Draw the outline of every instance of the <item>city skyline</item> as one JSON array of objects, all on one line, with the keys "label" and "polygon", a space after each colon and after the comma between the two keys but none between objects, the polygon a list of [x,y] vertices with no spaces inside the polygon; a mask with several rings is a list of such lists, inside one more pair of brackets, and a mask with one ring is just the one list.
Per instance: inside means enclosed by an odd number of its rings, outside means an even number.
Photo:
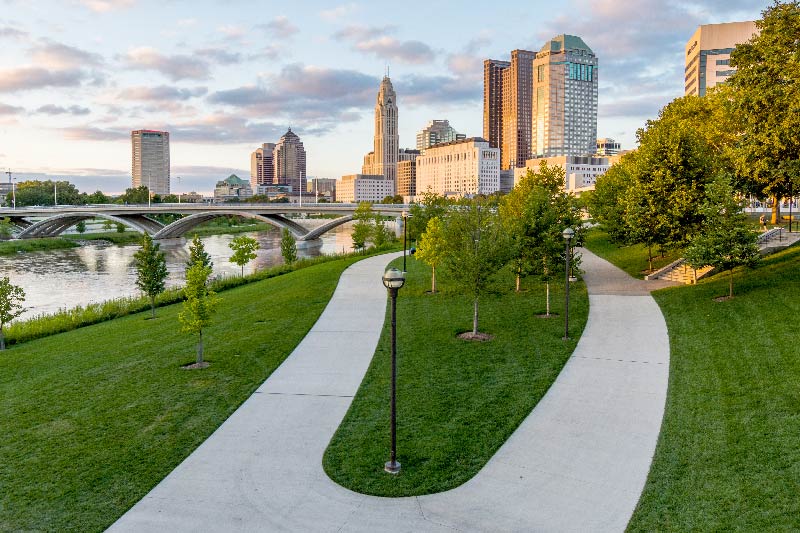
[{"label": "city skyline", "polygon": [[[0,58],[0,169],[10,168],[24,180],[26,173],[65,177],[84,190],[122,191],[130,182],[130,130],[155,129],[171,132],[173,191],[210,190],[214,182],[231,173],[246,175],[252,148],[278,138],[289,126],[302,137],[309,155],[308,176],[335,177],[356,172],[373,134],[374,92],[389,64],[401,114],[399,146],[414,147],[416,133],[431,119],[447,118],[469,137],[482,135],[483,59],[503,57],[513,48],[537,50],[554,35],[566,33],[583,37],[601,59],[597,136],[615,138],[625,148],[633,148],[635,130],[670,100],[683,95],[684,44],[700,24],[758,19],[766,3],[706,1],[687,7],[644,1],[630,7],[607,1],[588,3],[575,0],[555,10],[544,3],[496,2],[488,18],[450,3],[428,4],[409,2],[402,23],[390,12],[369,4],[308,2],[298,8],[282,4],[263,20],[251,22],[249,2],[238,2],[236,11],[205,3],[170,2],[163,4],[125,0],[82,0],[69,4],[0,0],[0,43],[6,52]],[[145,23],[153,29],[146,35],[138,31]],[[41,158],[43,144],[54,157]]]}]

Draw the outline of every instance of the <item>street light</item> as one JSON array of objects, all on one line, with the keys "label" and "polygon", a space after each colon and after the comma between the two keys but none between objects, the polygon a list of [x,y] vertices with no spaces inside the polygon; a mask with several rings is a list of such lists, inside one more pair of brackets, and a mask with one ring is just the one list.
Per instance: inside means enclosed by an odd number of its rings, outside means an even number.
[{"label": "street light", "polygon": [[406,256],[407,230],[407,226],[408,220],[412,215],[406,211],[402,211],[401,216],[403,220],[403,272],[406,272]]},{"label": "street light", "polygon": [[569,226],[563,230],[562,235],[565,241],[565,256],[566,260],[565,271],[565,331],[562,340],[569,340],[569,295],[570,275],[569,277],[570,269],[570,244],[575,232]]},{"label": "street light", "polygon": [[401,467],[400,463],[396,461],[396,302],[398,291],[404,284],[405,280],[405,272],[402,272],[395,268],[391,268],[386,270],[382,278],[384,286],[388,289],[392,302],[391,335],[391,413],[390,428],[391,444],[390,461],[386,462],[383,469],[388,473],[395,474],[399,473]]}]

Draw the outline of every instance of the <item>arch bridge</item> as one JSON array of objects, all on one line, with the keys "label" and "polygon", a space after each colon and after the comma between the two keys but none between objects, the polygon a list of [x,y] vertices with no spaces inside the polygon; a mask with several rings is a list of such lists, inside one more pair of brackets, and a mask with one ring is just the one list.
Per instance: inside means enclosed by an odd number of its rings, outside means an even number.
[{"label": "arch bridge", "polygon": [[[25,239],[57,236],[81,221],[92,219],[102,219],[127,226],[141,233],[147,233],[155,239],[164,239],[181,237],[199,225],[219,217],[236,216],[260,221],[282,229],[287,228],[298,241],[310,241],[318,239],[325,233],[351,220],[358,204],[326,204],[229,204],[223,205],[189,204],[125,205],[110,205],[31,207],[12,209],[0,209],[0,218],[7,216],[19,231],[17,237]],[[310,230],[286,214],[330,214],[336,217]],[[394,204],[372,204],[373,211],[385,215],[398,217],[410,206]],[[160,214],[180,215],[180,218],[169,224],[163,224],[152,217]]]}]

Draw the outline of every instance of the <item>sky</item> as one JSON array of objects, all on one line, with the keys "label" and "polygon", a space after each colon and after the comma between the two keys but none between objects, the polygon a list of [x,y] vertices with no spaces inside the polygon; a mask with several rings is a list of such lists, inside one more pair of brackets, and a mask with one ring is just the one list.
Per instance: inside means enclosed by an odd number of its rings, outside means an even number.
[{"label": "sky", "polygon": [[374,129],[373,110],[380,79],[388,70],[398,97],[400,146],[414,148],[416,132],[433,119],[448,119],[456,130],[469,136],[482,136],[483,59],[509,59],[511,49],[539,50],[552,36],[566,33],[580,36],[599,58],[598,136],[616,138],[625,150],[635,147],[635,131],[671,100],[684,94],[684,45],[700,24],[758,19],[767,2],[759,0],[628,0],[565,0],[557,3],[537,0],[362,2],[287,1],[71,0],[0,0],[0,171],[11,169],[17,179],[67,179],[86,191],[121,192],[130,185],[131,129],[162,129],[170,132],[172,191],[211,192],[215,182],[233,173],[249,179],[249,154],[263,142],[276,142],[290,126],[305,144],[308,177],[336,178],[361,171],[363,155],[372,149]]}]

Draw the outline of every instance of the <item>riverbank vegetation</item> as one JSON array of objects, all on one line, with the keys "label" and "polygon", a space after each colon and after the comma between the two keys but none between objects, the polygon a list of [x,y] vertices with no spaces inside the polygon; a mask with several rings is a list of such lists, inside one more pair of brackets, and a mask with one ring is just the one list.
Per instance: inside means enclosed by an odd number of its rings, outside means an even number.
[{"label": "riverbank vegetation", "polygon": [[14,255],[20,253],[74,248],[80,245],[73,240],[58,238],[42,238],[36,239],[14,240],[0,241],[0,256]]},{"label": "riverbank vegetation", "polygon": [[[357,492],[385,496],[406,496],[439,492],[458,486],[474,476],[531,411],[551,385],[574,348],[577,340],[563,341],[564,318],[539,318],[546,306],[544,283],[533,278],[523,278],[521,292],[514,292],[515,276],[509,267],[502,271],[489,293],[481,297],[481,329],[494,337],[489,342],[470,342],[459,339],[456,334],[473,330],[472,296],[445,274],[437,279],[438,294],[430,294],[431,268],[412,257],[407,260],[408,275],[397,301],[397,324],[398,376],[397,460],[403,465],[399,476],[389,476],[382,470],[389,454],[390,318],[386,320],[378,348],[352,404],[325,453],[322,465],[334,481]],[[579,339],[588,314],[588,298],[583,283],[572,285],[570,296],[571,338]],[[563,282],[553,282],[553,310],[563,316]],[[392,264],[402,269],[402,258]]]},{"label": "riverbank vegetation", "polygon": [[[140,313],[17,346],[0,354],[0,395],[3,399],[3,415],[0,419],[0,481],[0,531],[101,531],[135,503],[197,447],[269,376],[305,335],[327,303],[343,270],[362,256],[338,258],[224,292],[214,322],[202,331],[207,343],[206,359],[212,362],[210,368],[189,372],[179,368],[194,360],[194,339],[177,328],[180,305],[165,306],[154,320],[144,320],[149,313]],[[242,317],[252,317],[254,322],[242,324]]]},{"label": "riverbank vegetation", "polygon": [[728,292],[728,277],[724,272],[690,287],[670,288],[653,293],[668,323],[671,353],[669,389],[664,420],[652,467],[640,501],[629,527],[630,531],[744,530],[748,531],[800,530],[800,499],[796,496],[800,475],[800,388],[800,357],[797,350],[797,334],[792,317],[800,316],[800,248],[794,247],[765,258],[757,269],[737,274],[737,297],[726,301],[714,301]]}]

